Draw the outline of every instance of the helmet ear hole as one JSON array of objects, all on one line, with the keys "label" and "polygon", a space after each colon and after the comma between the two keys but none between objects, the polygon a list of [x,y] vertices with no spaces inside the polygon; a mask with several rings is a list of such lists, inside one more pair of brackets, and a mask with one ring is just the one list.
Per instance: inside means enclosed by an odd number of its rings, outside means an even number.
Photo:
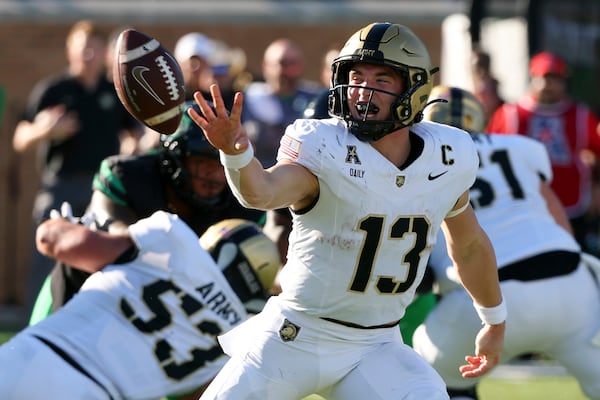
[{"label": "helmet ear hole", "polygon": [[422,82],[426,80],[425,73],[415,73],[413,76],[413,84],[421,83]]}]

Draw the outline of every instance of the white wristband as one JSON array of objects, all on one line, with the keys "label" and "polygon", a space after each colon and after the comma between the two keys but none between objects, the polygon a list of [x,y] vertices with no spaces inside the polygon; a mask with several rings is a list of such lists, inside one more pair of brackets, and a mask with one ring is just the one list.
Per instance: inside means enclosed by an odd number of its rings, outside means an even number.
[{"label": "white wristband", "polygon": [[253,148],[250,142],[248,146],[244,152],[234,155],[229,155],[220,150],[219,152],[220,156],[220,161],[223,166],[227,169],[238,170],[246,166],[251,162],[254,157],[254,153]]},{"label": "white wristband", "polygon": [[478,315],[482,322],[489,325],[496,325],[501,323],[505,321],[507,316],[507,310],[506,305],[503,298],[501,303],[494,307],[485,307],[481,306],[474,302],[472,302]]}]

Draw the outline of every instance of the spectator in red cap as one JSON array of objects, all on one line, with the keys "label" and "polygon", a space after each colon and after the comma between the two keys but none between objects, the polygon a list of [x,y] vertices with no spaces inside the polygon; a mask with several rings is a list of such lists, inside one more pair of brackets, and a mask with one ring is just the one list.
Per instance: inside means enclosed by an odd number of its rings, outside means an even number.
[{"label": "spectator in red cap", "polygon": [[561,57],[549,52],[541,52],[534,56],[530,61],[530,72],[531,76],[542,76],[551,73],[561,76],[568,76],[568,68],[566,63]]},{"label": "spectator in red cap", "polygon": [[568,95],[569,68],[564,59],[557,55],[549,52],[542,52],[531,58],[529,66],[530,80],[527,93],[515,103],[506,103],[496,110],[489,121],[485,131],[489,132],[526,135],[544,143],[550,155],[554,178],[551,185],[565,207],[569,217],[577,240],[585,251],[599,255],[597,224],[598,215],[590,210],[594,188],[599,183],[594,180],[594,169],[600,171],[598,164],[600,153],[600,136],[597,130],[599,119],[586,105],[577,102]]}]

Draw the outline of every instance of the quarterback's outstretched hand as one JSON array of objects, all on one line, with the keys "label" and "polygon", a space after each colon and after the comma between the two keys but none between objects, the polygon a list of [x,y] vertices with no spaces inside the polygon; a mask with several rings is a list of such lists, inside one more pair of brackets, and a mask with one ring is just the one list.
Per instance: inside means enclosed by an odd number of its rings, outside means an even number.
[{"label": "quarterback's outstretched hand", "polygon": [[209,87],[213,101],[214,109],[209,105],[200,92],[194,93],[194,98],[204,116],[199,115],[193,108],[189,108],[188,114],[192,119],[204,132],[209,142],[215,147],[222,151],[226,154],[233,155],[240,153],[247,149],[249,144],[249,140],[240,120],[242,110],[243,96],[241,92],[236,93],[230,115],[224,104],[218,85],[214,84]]},{"label": "quarterback's outstretched hand", "polygon": [[475,350],[476,356],[466,356],[465,359],[468,364],[464,365],[459,368],[464,378],[469,378],[478,377],[489,371],[499,363],[504,340],[505,323],[495,325],[486,325],[481,329],[476,338],[476,346]]}]

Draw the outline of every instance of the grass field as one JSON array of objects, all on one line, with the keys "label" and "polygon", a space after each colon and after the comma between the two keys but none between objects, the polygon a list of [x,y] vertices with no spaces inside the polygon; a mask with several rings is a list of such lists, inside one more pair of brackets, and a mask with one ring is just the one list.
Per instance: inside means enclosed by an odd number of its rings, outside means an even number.
[{"label": "grass field", "polygon": [[484,380],[479,388],[479,396],[481,400],[584,400],[588,399],[581,391],[577,383],[573,378],[566,376],[544,376],[532,378],[515,380],[492,378]]},{"label": "grass field", "polygon": [[[484,379],[479,387],[479,394],[480,400],[585,400],[589,399],[581,392],[577,383],[572,377],[566,376],[545,376],[509,377],[501,377],[499,373]],[[0,331],[0,344],[5,342],[12,336],[13,332]],[[311,396],[303,400],[324,400],[319,396]]]},{"label": "grass field", "polygon": [[[588,398],[582,394],[577,383],[573,378],[566,376],[541,376],[533,378],[513,380],[513,379],[488,378],[483,380],[478,390],[480,400],[587,400]],[[303,400],[324,400],[322,397],[314,395],[306,398]]]}]

